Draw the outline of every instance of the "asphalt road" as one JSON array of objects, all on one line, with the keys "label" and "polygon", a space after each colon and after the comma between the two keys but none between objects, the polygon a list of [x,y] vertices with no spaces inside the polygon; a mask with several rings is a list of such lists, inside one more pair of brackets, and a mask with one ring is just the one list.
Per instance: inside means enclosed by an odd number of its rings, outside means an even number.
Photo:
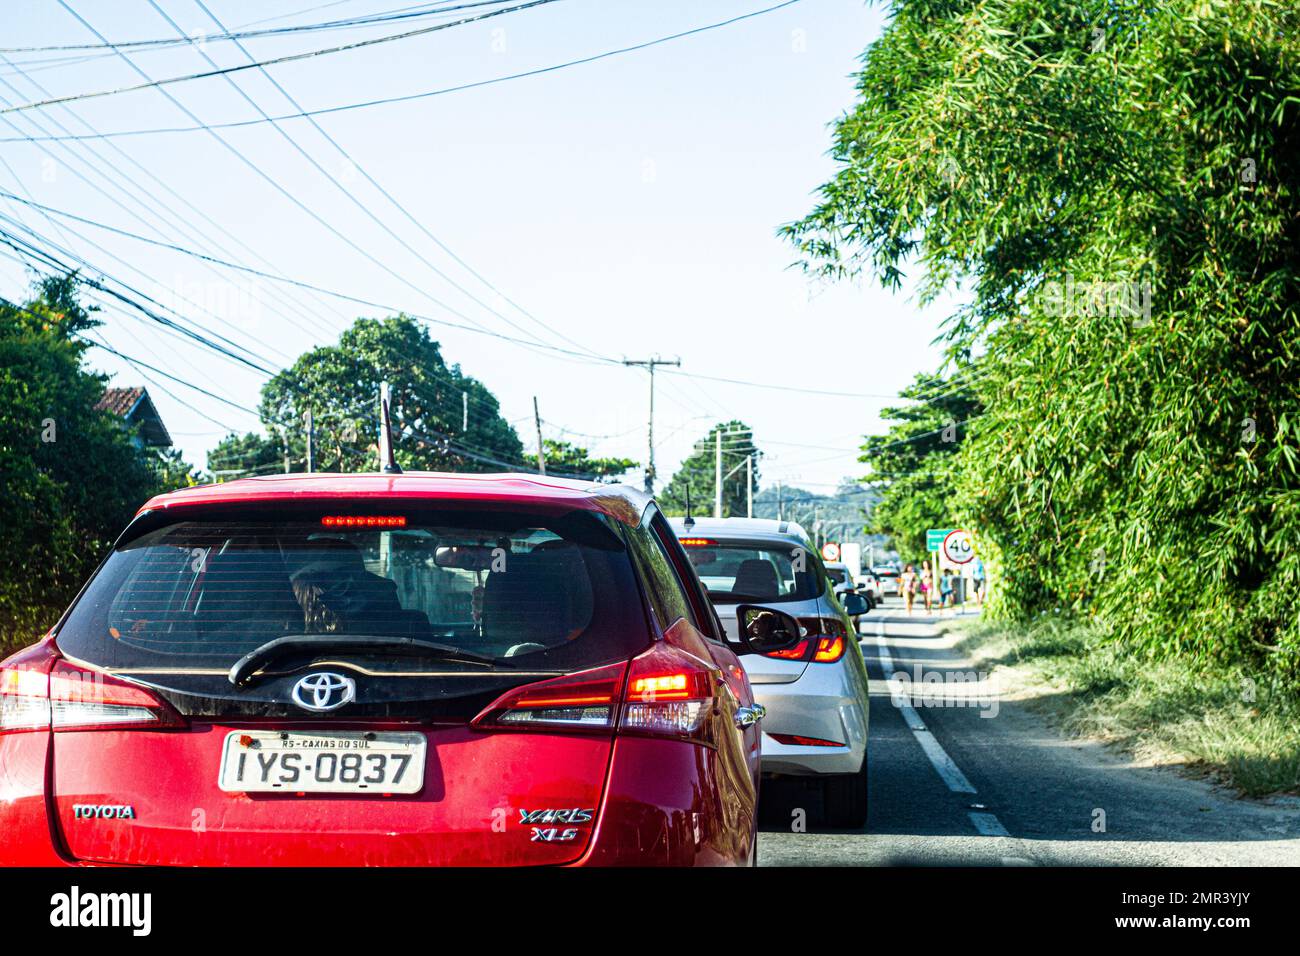
[{"label": "asphalt road", "polygon": [[[1146,767],[1099,743],[1062,738],[1020,695],[1000,694],[997,679],[974,684],[947,683],[953,676],[969,676],[972,668],[938,632],[936,617],[906,617],[895,598],[862,619],[860,646],[871,674],[870,808],[867,826],[859,831],[831,831],[821,825],[820,799],[814,790],[764,783],[759,865],[1300,865],[1300,800],[1249,801],[1167,768]],[[886,672],[904,671],[914,680],[942,678],[949,689],[923,700],[915,693],[899,693],[899,677],[886,684]]]}]

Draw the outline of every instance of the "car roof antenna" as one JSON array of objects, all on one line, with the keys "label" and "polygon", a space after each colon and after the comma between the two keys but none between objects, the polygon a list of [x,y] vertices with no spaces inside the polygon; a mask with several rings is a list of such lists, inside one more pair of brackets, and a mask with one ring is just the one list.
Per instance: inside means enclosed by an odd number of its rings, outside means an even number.
[{"label": "car roof antenna", "polygon": [[379,454],[380,472],[387,474],[402,474],[402,469],[395,461],[392,437],[390,408],[391,402],[390,385],[387,381],[380,383],[379,416]]},{"label": "car roof antenna", "polygon": [[695,525],[695,521],[691,513],[690,486],[688,481],[686,485],[685,494],[685,516],[683,524],[686,531],[690,532]]}]

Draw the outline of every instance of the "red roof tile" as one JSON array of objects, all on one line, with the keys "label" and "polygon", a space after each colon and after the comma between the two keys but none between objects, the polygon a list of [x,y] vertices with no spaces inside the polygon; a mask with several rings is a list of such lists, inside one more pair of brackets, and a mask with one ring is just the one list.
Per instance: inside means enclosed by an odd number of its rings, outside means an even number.
[{"label": "red roof tile", "polygon": [[126,417],[135,406],[144,392],[143,387],[115,388],[111,387],[105,389],[104,395],[96,404],[95,409],[108,411],[120,417]]}]

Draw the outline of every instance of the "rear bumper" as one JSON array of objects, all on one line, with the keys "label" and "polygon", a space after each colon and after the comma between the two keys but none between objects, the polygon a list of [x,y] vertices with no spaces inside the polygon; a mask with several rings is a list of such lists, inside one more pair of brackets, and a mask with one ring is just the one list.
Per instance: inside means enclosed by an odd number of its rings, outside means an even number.
[{"label": "rear bumper", "polygon": [[[866,752],[868,725],[866,693],[859,688],[854,672],[846,660],[835,664],[810,664],[798,681],[790,683],[754,685],[756,701],[768,709],[763,722],[761,770],[764,774],[798,775],[844,774],[857,772],[861,768]],[[839,742],[841,746],[806,746],[780,743],[771,734],[795,735]]]}]

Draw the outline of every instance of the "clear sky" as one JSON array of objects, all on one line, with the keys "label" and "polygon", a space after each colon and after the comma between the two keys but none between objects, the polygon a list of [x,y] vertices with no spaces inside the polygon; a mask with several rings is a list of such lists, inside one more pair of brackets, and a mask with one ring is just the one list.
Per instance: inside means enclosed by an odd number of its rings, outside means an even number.
[{"label": "clear sky", "polygon": [[[709,381],[704,376],[886,396],[940,361],[934,338],[951,302],[921,310],[910,293],[890,294],[870,280],[827,287],[789,268],[794,254],[775,229],[810,209],[815,188],[831,174],[829,123],[853,103],[852,73],[863,50],[880,32],[885,10],[854,0],[803,0],[782,10],[654,47],[545,74],[419,100],[323,115],[317,121],[351,158],[351,163],[303,119],[237,128],[217,131],[229,148],[204,131],[61,143],[0,142],[0,188],[82,216],[412,312],[614,357],[681,356],[681,374],[660,373],[656,407],[657,460],[662,483],[714,421],[740,417],[755,428],[765,486],[778,479],[823,491],[863,470],[855,461],[861,434],[880,431],[885,398],[820,396]],[[671,34],[773,5],[777,0],[562,0],[401,41],[268,67],[270,75],[307,110],[421,92],[535,69]],[[94,265],[282,367],[310,346],[331,342],[354,316],[387,314],[230,272],[76,223],[53,225],[37,212],[0,200],[0,213],[23,220]],[[465,331],[433,326],[447,358],[494,390],[526,446],[533,447],[532,398],[538,396],[546,436],[576,440],[600,454],[645,458],[646,378],[639,370],[575,359]],[[249,70],[165,87],[175,104],[157,88],[0,115],[0,138],[195,125],[259,117],[241,91],[272,116],[297,111],[264,75]],[[97,43],[70,9],[114,42],[177,36],[159,8],[190,35],[216,29],[196,0],[44,0],[6,7],[0,48]],[[112,347],[243,405],[255,408],[262,378],[112,306],[99,333]],[[110,51],[8,52],[0,62],[0,106],[143,83],[126,60]],[[146,384],[181,450],[197,465],[228,428],[257,429],[255,417],[93,350],[92,361],[122,384]],[[409,7],[393,0],[202,1],[227,28],[267,29]],[[198,72],[248,62],[232,43],[129,51],[129,60],[154,79]],[[259,60],[432,25],[427,19],[243,41]],[[498,290],[478,281],[373,188],[358,168],[378,181],[420,224]],[[20,265],[0,256],[0,295],[19,297],[32,279]],[[501,316],[459,292],[412,250]],[[502,293],[548,327],[511,308]]]}]

